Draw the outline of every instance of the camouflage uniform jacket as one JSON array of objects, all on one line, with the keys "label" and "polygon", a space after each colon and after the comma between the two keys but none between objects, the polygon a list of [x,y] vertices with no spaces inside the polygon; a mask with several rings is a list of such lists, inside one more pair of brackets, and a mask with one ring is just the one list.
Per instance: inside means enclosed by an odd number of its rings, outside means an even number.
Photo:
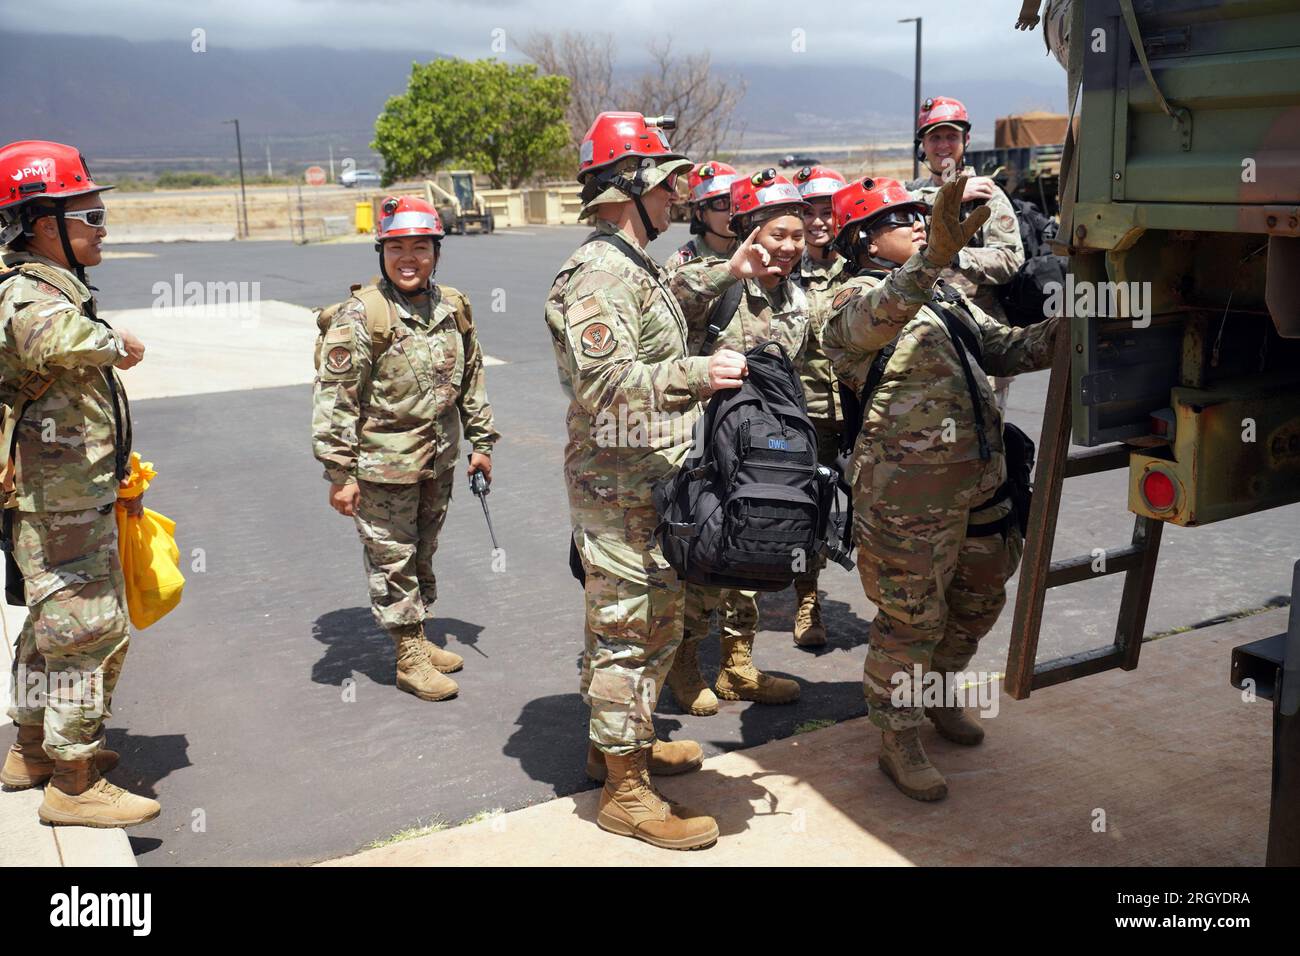
[{"label": "camouflage uniform jacket", "polygon": [[112,365],[127,354],[120,336],[106,324],[91,318],[95,304],[90,291],[72,272],[41,256],[14,252],[4,255],[4,271],[24,265],[23,272],[0,285],[0,333],[3,337],[1,373],[5,386],[0,400],[13,406],[15,377],[31,371],[53,380],[42,396],[27,406],[17,429],[15,488],[17,507],[26,512],[86,510],[115,502],[119,485],[115,474],[116,422],[110,379],[117,390],[122,423],[121,456],[129,457],[129,410],[124,389]]},{"label": "camouflage uniform jacket", "polygon": [[[942,277],[950,285],[975,301],[985,311],[1000,319],[1005,316],[994,294],[994,288],[1008,282],[1025,262],[1024,248],[1020,236],[1018,219],[1009,199],[1002,189],[995,187],[993,196],[988,202],[990,217],[969,245],[958,253],[954,268],[945,269]],[[905,184],[909,191],[932,206],[939,188],[930,177],[910,181]],[[961,215],[966,216],[976,206],[972,203],[963,203]],[[965,167],[961,175],[976,176],[973,167]]]},{"label": "camouflage uniform jacket", "polygon": [[705,242],[693,237],[676,250],[665,262],[664,269],[670,273],[689,262],[700,260],[713,264],[726,261],[728,257],[714,252]]},{"label": "camouflage uniform jacket", "polygon": [[341,484],[358,479],[378,483],[411,484],[437,476],[456,462],[462,430],[474,451],[489,454],[498,438],[486,392],[483,359],[467,297],[447,286],[435,286],[426,309],[416,309],[386,281],[379,286],[395,305],[398,318],[388,342],[374,351],[363,305],[355,297],[339,310],[325,334],[323,359],[314,390],[313,451],[331,482]]},{"label": "camouflage uniform jacket", "polygon": [[693,237],[676,250],[664,263],[664,270],[670,272],[688,262],[701,258],[700,245]]},{"label": "camouflage uniform jacket", "polygon": [[[814,341],[809,331],[808,300],[801,286],[788,276],[769,291],[753,279],[744,280],[744,286],[735,315],[712,347],[710,354],[725,347],[742,353],[766,341],[775,341],[781,344],[797,369],[804,360],[805,353]],[[682,304],[688,327],[688,346],[691,354],[700,354],[708,325],[709,316],[716,301],[736,280],[730,274],[727,260],[717,257],[696,259],[670,272],[670,286]]]},{"label": "camouflage uniform jacket", "polygon": [[[979,449],[970,392],[955,344],[933,302],[931,284],[939,272],[918,253],[890,273],[862,274],[845,283],[833,302],[833,314],[825,330],[824,345],[839,377],[860,392],[876,352],[893,341],[895,348],[866,413],[854,450],[854,476],[863,458],[897,463],[936,465],[978,459]],[[1020,329],[999,324],[966,298],[974,322],[972,329],[982,346],[985,373],[1008,376],[1049,366],[1057,320],[1053,319]],[[968,355],[990,450],[996,459],[1002,459],[1001,418],[988,381],[973,356]],[[998,473],[1005,475],[1004,462],[997,462]]]},{"label": "camouflage uniform jacket", "polygon": [[[608,222],[598,221],[595,230],[564,264],[553,283],[545,305],[545,319],[552,339],[561,387],[569,399],[564,470],[576,538],[588,562],[625,579],[643,584],[672,574],[650,535],[656,522],[651,486],[679,465],[689,450],[701,396],[708,391],[708,359],[688,356],[686,320],[662,268],[644,253],[635,262],[613,245],[593,238],[616,235],[635,250],[635,239]],[[716,297],[718,291],[706,285],[688,294]]]},{"label": "camouflage uniform jacket", "polygon": [[823,349],[822,342],[825,326],[831,314],[831,304],[837,291],[848,276],[845,270],[846,260],[837,254],[827,263],[814,260],[805,252],[797,278],[808,300],[808,311],[812,338],[800,371],[810,418],[838,421],[841,415],[837,385],[832,366]]}]

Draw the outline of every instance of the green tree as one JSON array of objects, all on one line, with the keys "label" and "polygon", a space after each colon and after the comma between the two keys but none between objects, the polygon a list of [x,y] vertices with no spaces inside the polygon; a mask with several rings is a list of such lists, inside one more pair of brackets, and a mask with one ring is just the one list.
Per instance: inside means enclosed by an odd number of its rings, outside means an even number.
[{"label": "green tree", "polygon": [[569,101],[569,78],[539,75],[534,64],[512,65],[492,60],[465,61],[447,59],[413,65],[407,91],[388,100],[376,123],[373,147],[385,158],[384,182],[426,176],[450,164],[465,164],[487,173],[494,187],[518,187],[540,170],[551,169],[570,139],[564,117]]}]

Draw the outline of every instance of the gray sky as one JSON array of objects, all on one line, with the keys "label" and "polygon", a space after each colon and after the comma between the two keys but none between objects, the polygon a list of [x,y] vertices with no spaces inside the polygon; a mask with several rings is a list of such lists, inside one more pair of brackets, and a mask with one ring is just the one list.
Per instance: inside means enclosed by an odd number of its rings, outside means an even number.
[{"label": "gray sky", "polygon": [[[208,49],[316,45],[345,48],[390,47],[407,50],[421,47],[467,58],[491,56],[519,59],[512,43],[532,31],[569,29],[612,32],[619,36],[620,64],[633,65],[639,60],[645,39],[671,32],[678,49],[709,49],[717,64],[770,62],[777,66],[797,65],[806,57],[837,63],[869,62],[904,75],[911,74],[915,26],[895,22],[902,17],[922,15],[926,68],[929,75],[1013,79],[1065,85],[1063,72],[1046,53],[1040,30],[1023,34],[1012,29],[1020,0],[843,0],[833,3],[717,3],[710,0],[502,0],[368,0],[354,3],[341,0],[97,0],[43,0],[36,6],[9,3],[0,8],[0,29],[47,31],[52,23],[69,33],[110,35],[132,40],[172,40],[189,47],[192,29],[206,30]],[[802,30],[806,53],[794,53],[795,30]],[[509,50],[503,56],[498,47],[503,38]]]}]

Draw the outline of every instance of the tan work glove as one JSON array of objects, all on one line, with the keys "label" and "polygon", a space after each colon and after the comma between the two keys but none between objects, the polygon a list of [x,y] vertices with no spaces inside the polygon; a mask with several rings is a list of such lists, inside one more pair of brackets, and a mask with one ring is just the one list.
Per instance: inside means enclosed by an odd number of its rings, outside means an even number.
[{"label": "tan work glove", "polygon": [[979,207],[963,220],[960,211],[968,176],[961,176],[947,183],[938,190],[931,218],[924,256],[931,264],[942,268],[950,265],[958,252],[966,246],[989,218],[991,211],[987,205]]}]

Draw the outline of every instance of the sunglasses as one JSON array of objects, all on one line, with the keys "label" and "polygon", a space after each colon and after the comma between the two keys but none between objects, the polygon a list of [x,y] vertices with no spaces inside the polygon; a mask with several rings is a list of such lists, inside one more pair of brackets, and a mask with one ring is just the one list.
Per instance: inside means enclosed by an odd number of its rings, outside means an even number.
[{"label": "sunglasses", "polygon": [[716,212],[728,212],[730,209],[730,197],[726,195],[722,195],[711,198],[703,203],[705,209]]},{"label": "sunglasses", "polygon": [[666,177],[659,185],[671,192],[675,192],[676,190],[679,173],[673,172]]},{"label": "sunglasses", "polygon": [[919,211],[914,209],[891,212],[881,217],[870,225],[873,230],[882,228],[910,226],[918,222],[924,222],[925,216]]},{"label": "sunglasses", "polygon": [[93,228],[101,228],[106,225],[107,211],[103,208],[98,208],[80,211],[64,212],[64,218],[77,220]]}]

